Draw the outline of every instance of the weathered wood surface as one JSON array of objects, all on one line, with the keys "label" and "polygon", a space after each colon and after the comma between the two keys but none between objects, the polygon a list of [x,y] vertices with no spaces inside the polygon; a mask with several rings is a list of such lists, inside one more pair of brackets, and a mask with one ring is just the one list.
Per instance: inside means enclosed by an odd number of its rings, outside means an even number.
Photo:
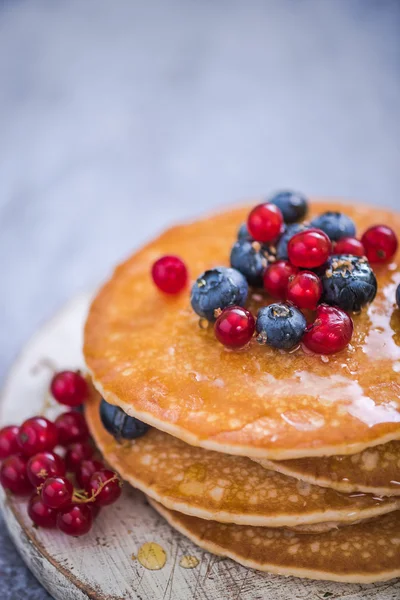
[{"label": "weathered wood surface", "polygon": [[[101,600],[294,600],[314,600],[327,598],[353,600],[395,600],[400,598],[400,581],[370,585],[353,585],[311,581],[269,575],[246,569],[229,560],[219,558],[204,552],[172,529],[147,504],[142,494],[125,486],[122,499],[115,505],[104,510],[90,534],[80,539],[68,538],[55,531],[46,531],[33,528],[26,514],[26,502],[7,497],[0,491],[0,500],[10,534],[27,565],[50,593],[58,600],[78,600],[90,598]],[[18,422],[41,409],[50,375],[46,368],[40,366],[42,360],[48,358],[59,368],[82,366],[81,345],[81,331],[89,297],[81,296],[72,302],[34,337],[14,365],[4,390],[0,411],[0,423]],[[158,571],[148,571],[132,558],[145,541],[155,541],[165,549],[168,558],[165,567]],[[196,569],[188,570],[179,566],[180,558],[186,554],[197,556],[200,562]]]}]

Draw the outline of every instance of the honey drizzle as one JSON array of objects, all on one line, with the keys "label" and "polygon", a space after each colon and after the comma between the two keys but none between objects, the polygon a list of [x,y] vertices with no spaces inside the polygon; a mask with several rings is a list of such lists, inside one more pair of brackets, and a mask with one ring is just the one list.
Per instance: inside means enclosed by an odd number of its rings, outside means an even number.
[{"label": "honey drizzle", "polygon": [[197,567],[199,563],[199,559],[196,557],[192,555],[185,555],[180,559],[179,566],[183,568],[188,569],[192,569]]},{"label": "honey drizzle", "polygon": [[138,560],[142,566],[149,570],[159,570],[163,568],[167,560],[167,556],[165,550],[158,544],[154,542],[145,542],[140,548],[137,555]]}]

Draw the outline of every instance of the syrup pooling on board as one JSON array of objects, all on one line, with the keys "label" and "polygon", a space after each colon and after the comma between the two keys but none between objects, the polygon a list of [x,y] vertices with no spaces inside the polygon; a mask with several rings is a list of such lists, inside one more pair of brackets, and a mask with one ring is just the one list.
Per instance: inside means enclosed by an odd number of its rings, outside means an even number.
[{"label": "syrup pooling on board", "polygon": [[145,542],[140,548],[137,555],[137,558],[141,565],[150,570],[158,570],[163,568],[167,560],[167,556],[165,551],[158,543],[152,542]]},{"label": "syrup pooling on board", "polygon": [[184,555],[180,560],[179,565],[183,568],[188,569],[192,569],[198,566],[199,562],[198,558],[192,555]]},{"label": "syrup pooling on board", "polygon": [[[108,401],[120,405],[126,412],[192,443],[226,452],[277,459],[285,459],[308,455],[355,453],[368,446],[400,437],[400,391],[399,376],[393,366],[400,361],[387,353],[387,340],[396,341],[395,303],[387,310],[385,292],[399,276],[398,262],[392,270],[384,266],[376,269],[379,291],[373,305],[375,311],[382,311],[384,322],[374,353],[369,351],[368,337],[373,327],[367,309],[354,316],[354,335],[351,343],[346,349],[324,361],[318,356],[307,354],[300,349],[289,353],[258,346],[254,339],[243,351],[231,352],[216,343],[212,328],[202,330],[185,294],[166,299],[155,288],[149,276],[149,267],[160,255],[178,253],[186,262],[192,279],[200,272],[216,265],[229,265],[229,252],[239,225],[247,216],[248,206],[168,231],[118,268],[110,282],[104,286],[92,305],[85,331],[85,356],[96,385]],[[356,208],[344,207],[343,211],[354,219],[360,232],[378,221],[389,222],[400,234],[400,216],[360,206]],[[310,203],[314,215],[339,205]],[[251,301],[248,308],[253,312],[271,301],[263,296],[261,302]]]}]

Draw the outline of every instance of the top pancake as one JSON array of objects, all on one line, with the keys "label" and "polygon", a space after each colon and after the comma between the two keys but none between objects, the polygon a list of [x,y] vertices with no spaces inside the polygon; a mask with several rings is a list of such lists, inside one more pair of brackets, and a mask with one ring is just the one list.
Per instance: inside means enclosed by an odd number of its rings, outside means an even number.
[{"label": "top pancake", "polygon": [[[150,274],[152,263],[164,254],[177,254],[186,262],[192,281],[204,270],[217,265],[228,265],[230,251],[240,224],[245,220],[249,207],[245,206],[168,230],[118,267],[109,282],[100,290],[90,309],[85,329],[84,355],[95,385],[107,401],[118,405],[128,413],[191,444],[227,453],[280,460],[300,457],[358,453],[367,447],[400,438],[400,313],[395,306],[395,289],[400,280],[399,262],[375,267],[379,288],[377,297],[370,307],[354,317],[355,330],[351,345],[341,352],[328,358],[306,353],[300,348],[290,353],[258,345],[254,339],[249,346],[239,351],[229,351],[216,341],[212,327],[205,330],[199,327],[198,317],[190,308],[189,289],[176,296],[165,296],[154,286]],[[355,220],[359,232],[376,223],[389,223],[400,236],[400,215],[358,205],[339,208]],[[311,215],[338,208],[338,202],[322,203],[311,202]],[[253,311],[270,301],[258,294],[248,302]]]}]

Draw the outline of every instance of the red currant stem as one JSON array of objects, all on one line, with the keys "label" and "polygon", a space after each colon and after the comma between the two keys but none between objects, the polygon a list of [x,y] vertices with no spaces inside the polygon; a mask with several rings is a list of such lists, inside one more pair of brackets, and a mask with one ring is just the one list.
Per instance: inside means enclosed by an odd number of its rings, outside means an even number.
[{"label": "red currant stem", "polygon": [[31,372],[34,375],[38,374],[41,370],[46,369],[50,370],[53,374],[57,373],[58,370],[55,364],[51,360],[47,358],[44,358],[40,360],[32,367]]},{"label": "red currant stem", "polygon": [[93,502],[95,498],[94,498],[93,494],[89,499],[86,491],[82,489],[74,489],[73,497],[72,498],[72,502],[77,503],[82,503]]},{"label": "red currant stem", "polygon": [[121,487],[121,483],[117,475],[115,475],[104,482],[100,482],[99,488],[96,491],[92,492],[92,494],[89,498],[86,491],[78,489],[74,491],[72,501],[77,504],[81,503],[85,503],[94,502],[96,498],[100,493],[105,486],[114,481],[118,481]]},{"label": "red currant stem", "polygon": [[210,324],[208,320],[203,318],[200,318],[199,321],[199,328],[203,330],[207,330]]},{"label": "red currant stem", "polygon": [[43,400],[41,408],[38,414],[45,417],[49,409],[57,405],[56,401],[54,400],[53,399],[49,392],[46,392],[46,393]]}]

